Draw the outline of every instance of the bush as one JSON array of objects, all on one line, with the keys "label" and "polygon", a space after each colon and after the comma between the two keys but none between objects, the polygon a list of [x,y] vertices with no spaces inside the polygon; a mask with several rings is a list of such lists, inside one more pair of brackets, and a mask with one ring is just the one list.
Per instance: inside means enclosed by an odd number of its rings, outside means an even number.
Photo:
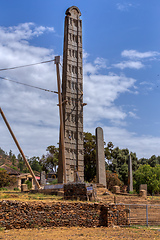
[{"label": "bush", "polygon": [[52,185],[53,183],[53,185],[58,183],[58,179],[55,179],[49,183]]},{"label": "bush", "polygon": [[112,173],[111,171],[107,170],[106,173],[107,188],[108,190],[112,190],[114,188],[112,187],[116,185],[122,187],[123,183],[121,181],[118,177],[118,174],[116,173]]},{"label": "bush", "polygon": [[0,191],[7,191],[8,189],[3,187],[1,189],[0,187]]},{"label": "bush", "polygon": [[26,183],[29,190],[32,188],[32,182],[28,180],[26,182],[25,180],[25,185]]},{"label": "bush", "polygon": [[141,165],[135,173],[134,176],[134,187],[138,193],[139,191],[140,184],[147,184],[147,187],[148,191],[150,194],[155,193],[159,193],[160,191],[160,165],[158,164],[154,167],[149,166],[151,165]]},{"label": "bush", "polygon": [[0,169],[0,188],[9,186],[13,185],[16,181],[17,180],[13,177],[11,177],[7,174],[6,170],[5,170],[1,168]]}]

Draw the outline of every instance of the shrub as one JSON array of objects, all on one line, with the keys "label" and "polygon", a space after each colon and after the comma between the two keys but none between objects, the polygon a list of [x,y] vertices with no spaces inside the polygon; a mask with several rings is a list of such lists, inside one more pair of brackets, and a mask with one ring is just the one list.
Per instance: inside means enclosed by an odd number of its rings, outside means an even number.
[{"label": "shrub", "polygon": [[54,179],[50,182],[51,186],[53,183],[53,185],[58,183],[58,179]]},{"label": "shrub", "polygon": [[147,165],[141,165],[135,173],[134,176],[134,187],[138,193],[139,191],[140,184],[147,184],[147,187],[148,191],[150,194],[155,193],[159,193],[160,191],[160,165],[158,164],[154,167],[150,167],[152,166],[145,164]]},{"label": "shrub", "polygon": [[13,177],[11,177],[7,174],[6,170],[5,170],[1,168],[0,169],[0,188],[9,186],[13,185],[16,181],[17,180]]},{"label": "shrub", "polygon": [[7,191],[8,189],[3,187],[1,189],[0,187],[0,191]]},{"label": "shrub", "polygon": [[29,190],[30,189],[32,188],[32,182],[28,180],[24,182],[26,183],[24,184],[27,184]]},{"label": "shrub", "polygon": [[114,188],[112,187],[116,185],[122,187],[123,183],[121,181],[118,177],[118,174],[116,173],[112,173],[111,171],[107,170],[106,172],[106,176],[107,186],[108,190],[112,190]]}]

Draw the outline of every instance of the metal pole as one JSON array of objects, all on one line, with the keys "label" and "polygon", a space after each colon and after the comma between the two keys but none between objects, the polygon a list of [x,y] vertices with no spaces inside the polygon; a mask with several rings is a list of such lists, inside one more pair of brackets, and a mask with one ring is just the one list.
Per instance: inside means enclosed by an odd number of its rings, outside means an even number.
[{"label": "metal pole", "polygon": [[146,205],[146,224],[148,228],[148,205]]},{"label": "metal pole", "polygon": [[19,148],[19,151],[21,154],[30,172],[30,173],[32,176],[39,190],[41,188],[34,174],[34,173],[31,168],[21,148],[11,128],[1,108],[0,107],[0,112],[4,121],[5,122],[8,129],[12,137],[15,142],[15,145],[16,143],[18,150]]},{"label": "metal pole", "polygon": [[58,91],[59,105],[58,103],[59,107],[60,121],[60,128],[61,144],[62,158],[63,166],[64,182],[65,184],[66,182],[66,169],[65,152],[65,148],[64,135],[64,131],[63,114],[62,103],[61,86],[60,75],[59,68],[60,60],[60,56],[55,56],[55,60],[57,75],[57,79]]}]

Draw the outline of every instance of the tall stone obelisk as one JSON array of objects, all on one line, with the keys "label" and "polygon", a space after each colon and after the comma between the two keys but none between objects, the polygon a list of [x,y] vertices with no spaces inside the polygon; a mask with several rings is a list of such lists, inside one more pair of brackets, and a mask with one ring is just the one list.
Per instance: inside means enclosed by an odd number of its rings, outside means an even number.
[{"label": "tall stone obelisk", "polygon": [[133,192],[133,179],[132,166],[132,162],[131,155],[130,153],[128,164],[128,192]]},{"label": "tall stone obelisk", "polygon": [[[82,20],[80,19],[81,13],[77,7],[73,6],[66,10],[64,33],[63,61],[62,87],[63,112],[64,122],[65,147],[66,165],[66,176],[67,182],[71,182],[75,181],[75,171],[77,171],[81,181],[84,181],[84,166],[83,143],[83,80],[82,57]],[[60,154],[59,160],[58,181],[63,183],[63,165]]]},{"label": "tall stone obelisk", "polygon": [[97,183],[102,184],[105,188],[106,186],[106,174],[105,161],[104,150],[104,146],[103,129],[101,127],[97,127],[96,130],[96,173]]}]

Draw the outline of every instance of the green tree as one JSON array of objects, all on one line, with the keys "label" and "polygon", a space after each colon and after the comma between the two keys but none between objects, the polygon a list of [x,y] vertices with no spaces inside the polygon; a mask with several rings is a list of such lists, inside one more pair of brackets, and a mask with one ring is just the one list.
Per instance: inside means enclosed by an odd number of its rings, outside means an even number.
[{"label": "green tree", "polygon": [[19,153],[17,157],[18,161],[18,167],[21,172],[23,172],[25,168],[25,164],[23,159],[21,155]]},{"label": "green tree", "polygon": [[160,164],[160,156],[158,156],[157,159],[158,164]]},{"label": "green tree", "polygon": [[150,194],[155,193],[159,193],[160,191],[160,165],[156,165],[155,167],[151,167],[148,163],[148,165],[141,165],[135,173],[134,176],[134,188],[135,188],[137,192],[139,192],[139,188],[140,184],[147,184],[147,187],[148,191]]},{"label": "green tree", "polygon": [[144,158],[139,159],[138,163],[139,161],[139,165],[145,165],[149,164],[151,167],[155,167],[157,165],[155,164],[160,164],[160,156],[156,157],[157,156],[153,155],[149,158],[150,159]]},{"label": "green tree", "polygon": [[15,166],[16,160],[16,156],[13,154],[11,158],[11,159],[13,166]]},{"label": "green tree", "polygon": [[36,156],[33,157],[29,159],[29,163],[33,171],[37,171],[40,172],[42,168],[42,167],[39,161],[39,157],[34,157]]},{"label": "green tree", "polygon": [[158,161],[156,156],[154,155],[152,155],[150,159],[149,157],[148,163],[151,167],[155,167],[156,165],[157,163],[158,165]]},{"label": "green tree", "polygon": [[93,180],[96,175],[96,138],[95,136],[88,132],[87,132],[85,133],[84,134],[84,179],[89,182]]},{"label": "green tree", "polygon": [[48,146],[46,150],[47,152],[47,154],[42,156],[41,160],[40,158],[40,163],[42,167],[42,171],[43,170],[47,172],[51,170],[54,170],[55,172],[57,171],[58,161],[59,153],[59,149],[52,145],[50,146]]},{"label": "green tree", "polygon": [[128,184],[128,163],[130,155],[131,153],[132,162],[132,166],[133,172],[137,170],[139,166],[137,156],[136,158],[136,153],[132,153],[132,151],[129,155],[129,150],[127,149],[119,149],[119,147],[115,147],[117,148],[112,149],[110,159],[110,165],[109,163],[108,168],[111,172],[115,172],[117,173],[120,180],[126,185]]},{"label": "green tree", "polygon": [[112,160],[112,153],[114,146],[112,142],[108,142],[107,147],[106,146],[104,150],[105,150],[106,167],[108,169],[110,164]]},{"label": "green tree", "polygon": [[12,150],[10,150],[9,153],[9,157],[11,160],[13,153],[12,155]]},{"label": "green tree", "polygon": [[144,165],[148,164],[148,159],[146,158],[141,158],[140,160],[139,158],[139,162],[138,160],[139,165]]},{"label": "green tree", "polygon": [[4,151],[4,149],[3,151],[0,147],[0,155],[6,157],[7,156]]}]

